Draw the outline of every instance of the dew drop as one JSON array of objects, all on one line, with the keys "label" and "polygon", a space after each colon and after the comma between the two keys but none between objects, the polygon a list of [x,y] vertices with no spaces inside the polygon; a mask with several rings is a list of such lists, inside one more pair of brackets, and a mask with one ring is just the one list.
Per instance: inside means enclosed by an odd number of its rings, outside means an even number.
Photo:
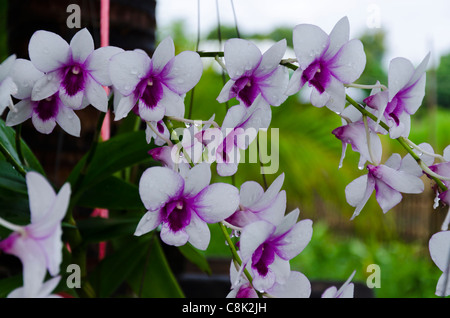
[{"label": "dew drop", "polygon": [[358,165],[358,169],[361,170],[365,169],[364,168],[364,165]]}]

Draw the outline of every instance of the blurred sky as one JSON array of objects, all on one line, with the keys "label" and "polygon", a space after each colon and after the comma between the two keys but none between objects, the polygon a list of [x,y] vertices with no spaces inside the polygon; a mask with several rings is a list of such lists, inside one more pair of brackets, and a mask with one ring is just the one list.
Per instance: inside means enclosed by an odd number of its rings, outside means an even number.
[{"label": "blurred sky", "polygon": [[157,0],[157,22],[159,27],[165,27],[173,21],[181,19],[186,21],[188,32],[196,35],[198,22],[198,2],[200,6],[200,32],[204,37],[211,30],[217,27],[217,20],[216,1],[219,5],[221,25],[234,25],[233,3],[239,30],[244,33],[268,32],[277,26],[292,27],[301,23],[311,23],[317,25],[329,33],[337,21],[344,16],[348,16],[350,23],[350,37],[357,37],[370,29],[381,28],[387,30],[387,41],[386,64],[394,57],[401,56],[410,59],[416,66],[430,50],[432,54],[432,63],[436,65],[439,61],[439,55],[450,53],[450,0],[292,0],[161,0]]}]

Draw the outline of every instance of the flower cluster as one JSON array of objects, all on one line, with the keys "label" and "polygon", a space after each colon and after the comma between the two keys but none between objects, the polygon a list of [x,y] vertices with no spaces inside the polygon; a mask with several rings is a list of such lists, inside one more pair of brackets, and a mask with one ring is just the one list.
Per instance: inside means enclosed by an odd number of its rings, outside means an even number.
[{"label": "flower cluster", "polygon": [[[15,225],[0,219],[0,224],[13,231],[7,238],[0,242],[0,250],[17,257],[22,261],[23,275],[23,286],[12,291],[8,296],[14,298],[28,298],[59,297],[51,294],[60,281],[59,271],[62,260],[62,232],[61,223],[67,211],[71,193],[70,184],[65,184],[57,195],[52,187],[43,176],[35,172],[28,172],[26,176],[27,188],[29,197],[31,217],[31,224],[24,226]],[[44,282],[47,270],[52,277],[49,281]]]},{"label": "flower cluster", "polygon": [[[285,176],[282,172],[266,190],[255,181],[244,182],[239,188],[226,182],[211,183],[212,177],[211,166],[215,163],[218,177],[237,174],[241,151],[247,149],[257,136],[259,131],[268,129],[271,122],[271,107],[280,107],[289,96],[296,94],[306,85],[311,89],[310,102],[317,107],[325,107],[342,117],[342,125],[331,131],[342,143],[341,167],[349,144],[361,156],[357,167],[368,172],[350,183],[345,190],[347,201],[355,210],[352,218],[358,216],[374,191],[382,211],[386,213],[402,200],[402,193],[421,193],[424,189],[423,174],[436,181],[437,201],[450,206],[450,146],[440,156],[427,144],[415,145],[408,139],[411,123],[410,117],[421,106],[425,88],[425,73],[429,55],[416,68],[406,58],[396,58],[390,62],[387,87],[380,83],[368,86],[372,91],[362,104],[355,102],[346,93],[346,87],[362,87],[355,83],[364,71],[366,58],[361,41],[349,38],[349,20],[343,17],[328,34],[316,25],[300,24],[293,28],[294,64],[283,60],[286,50],[286,40],[279,41],[262,54],[256,45],[245,39],[230,39],[224,44],[223,61],[216,58],[230,77],[216,97],[221,104],[235,98],[238,104],[229,108],[221,125],[214,122],[214,116],[206,121],[193,121],[185,117],[184,96],[198,84],[204,70],[199,52],[186,51],[175,55],[174,41],[169,37],[163,40],[151,56],[139,49],[128,51],[110,46],[95,49],[92,37],[86,29],[79,30],[69,43],[54,33],[38,30],[32,37],[29,44],[30,60],[8,58],[0,67],[0,111],[9,106],[6,124],[12,127],[30,118],[38,132],[49,134],[57,124],[70,135],[80,136],[81,123],[75,112],[90,105],[102,112],[108,111],[108,100],[112,101],[115,120],[122,120],[133,111],[146,125],[146,140],[158,146],[148,152],[160,165],[147,168],[139,179],[139,195],[146,210],[133,235],[140,236],[155,230],[166,244],[180,246],[189,243],[200,251],[208,248],[211,238],[208,224],[219,223],[225,233],[233,232],[225,237],[234,255],[230,268],[231,290],[227,297],[310,297],[312,285],[302,273],[291,270],[290,260],[299,255],[311,240],[313,231],[311,219],[301,219],[298,208],[288,213],[286,193],[282,188]],[[31,224],[25,227],[13,225],[1,219],[1,224],[13,230],[12,234],[0,243],[1,249],[20,258],[24,266],[24,286],[12,292],[10,296],[44,297],[50,294],[58,282],[58,274],[61,261],[61,221],[65,214],[70,197],[70,186],[65,184],[57,195],[45,179],[36,173],[30,171],[26,177],[30,200]],[[448,295],[448,254],[450,247],[447,216],[441,231],[430,240],[430,256],[444,273],[437,286],[437,293]],[[409,153],[405,156],[394,153],[382,164],[382,146],[380,136],[387,136],[400,142]],[[340,289],[333,287],[324,292],[323,297],[353,297],[353,273]],[[189,124],[179,135],[173,127],[174,120]],[[46,269],[54,278],[44,283]],[[11,96],[21,101],[13,106]],[[291,74],[286,64],[295,70]]]}]

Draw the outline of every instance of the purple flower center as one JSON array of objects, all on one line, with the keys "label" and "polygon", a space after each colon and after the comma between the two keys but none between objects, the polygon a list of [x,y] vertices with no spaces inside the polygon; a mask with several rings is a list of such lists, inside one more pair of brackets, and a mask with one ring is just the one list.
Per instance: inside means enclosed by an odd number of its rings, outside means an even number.
[{"label": "purple flower center", "polygon": [[249,76],[245,76],[238,79],[232,87],[231,90],[233,94],[238,96],[247,107],[251,106],[254,101],[260,92],[260,90],[256,82],[253,77]]},{"label": "purple flower center", "polygon": [[151,76],[142,80],[138,85],[136,91],[137,97],[148,107],[152,109],[157,106],[157,105],[162,98],[163,94],[163,90],[162,83],[156,78]]},{"label": "purple flower center", "polygon": [[257,271],[259,275],[263,276],[263,277],[267,275],[269,269],[268,267],[272,264],[275,259],[275,251],[273,246],[269,243],[265,242],[258,247],[252,256],[252,268]]},{"label": "purple flower center", "polygon": [[58,97],[54,95],[51,96],[45,99],[39,101],[35,103],[34,111],[38,116],[41,120],[46,121],[57,116],[59,110],[59,106]]},{"label": "purple flower center", "polygon": [[186,227],[190,223],[191,217],[191,213],[192,213],[190,205],[188,201],[182,198],[178,198],[180,199],[175,199],[168,203],[166,205],[163,209],[162,213],[163,221],[167,222],[170,228],[174,233]]},{"label": "purple flower center", "polygon": [[385,116],[389,121],[389,118],[393,120],[398,127],[400,123],[400,121],[399,116],[402,114],[405,109],[404,108],[401,98],[396,95],[392,100],[392,101],[388,103],[385,112]]},{"label": "purple flower center", "polygon": [[320,60],[316,60],[305,69],[302,74],[302,79],[303,83],[309,82],[310,85],[314,87],[318,90],[321,95],[328,86],[331,78],[331,74],[325,64]]},{"label": "purple flower center", "polygon": [[62,84],[66,91],[69,96],[75,96],[78,92],[83,90],[85,86],[85,73],[81,65],[75,64],[65,67],[63,73],[64,73],[63,77]]}]

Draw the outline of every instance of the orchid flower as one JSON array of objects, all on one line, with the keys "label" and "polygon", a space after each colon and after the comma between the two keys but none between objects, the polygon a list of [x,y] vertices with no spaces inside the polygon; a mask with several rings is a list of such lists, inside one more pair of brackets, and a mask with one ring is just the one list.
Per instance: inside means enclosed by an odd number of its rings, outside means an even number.
[{"label": "orchid flower", "polygon": [[297,209],[285,216],[281,223],[275,225],[264,220],[259,220],[246,225],[241,232],[240,241],[240,251],[242,258],[242,265],[241,270],[246,266],[249,270],[253,279],[252,285],[259,291],[265,291],[274,286],[276,282],[283,284],[287,281],[290,273],[290,266],[289,261],[300,253],[307,245],[311,239],[312,235],[312,220],[302,220],[298,222],[299,210]]},{"label": "orchid flower", "polygon": [[62,233],[61,222],[65,215],[68,207],[71,192],[70,188],[70,184],[66,183],[57,194],[45,178],[41,175],[35,172],[27,172],[26,179],[30,205],[31,221],[30,225],[22,226],[14,225],[0,218],[0,224],[14,231],[7,238],[0,242],[0,249],[19,258],[23,266],[23,289],[17,290],[14,295],[35,296],[47,294],[51,286],[55,286],[55,281],[49,282],[42,285],[47,269],[51,276],[56,276],[59,272],[62,259],[62,244],[61,237]]},{"label": "orchid flower", "polygon": [[215,128],[206,129],[202,135],[203,140],[207,145],[209,159],[217,162],[217,171],[220,176],[230,176],[236,173],[240,159],[240,154],[239,149],[246,150],[249,145],[257,136],[259,129],[267,129],[271,120],[271,112],[270,105],[259,95],[249,108],[241,104],[233,106],[227,112],[222,124],[221,129]]},{"label": "orchid flower", "polygon": [[11,55],[0,64],[0,116],[7,107],[11,107],[12,103],[11,96],[18,92],[18,88],[14,80],[10,76],[16,59],[16,55]]},{"label": "orchid flower", "polygon": [[74,35],[69,44],[57,34],[41,30],[34,33],[29,42],[29,53],[31,61],[37,69],[45,74],[34,85],[31,97],[32,101],[41,101],[58,93],[59,98],[65,106],[75,110],[83,108],[90,104],[102,112],[107,112],[108,98],[106,92],[102,86],[111,86],[108,71],[109,60],[114,54],[124,51],[118,47],[108,46],[94,49],[94,41],[88,30],[84,27]]},{"label": "orchid flower", "polygon": [[354,219],[362,210],[374,190],[376,191],[376,199],[383,211],[385,213],[391,209],[401,201],[402,197],[401,193],[421,193],[424,189],[424,185],[420,177],[423,173],[421,169],[409,153],[403,160],[399,154],[394,153],[385,163],[377,166],[371,165],[367,165],[368,174],[361,176],[354,180],[346,187],[345,192],[347,202],[352,206],[356,208],[351,219]]},{"label": "orchid flower", "polygon": [[[263,297],[265,298],[269,297],[274,298],[309,298],[311,294],[311,283],[305,275],[296,271],[291,271],[288,278],[284,284],[281,284],[277,282],[270,288],[264,291]],[[246,278],[243,278],[241,282],[231,289],[226,298],[259,298],[258,294]],[[235,268],[234,264],[232,264],[230,274],[231,282],[235,282],[238,272]]]},{"label": "orchid flower", "polygon": [[395,139],[401,136],[408,137],[411,123],[410,119],[410,115],[414,114],[420,106],[425,95],[426,75],[425,71],[431,54],[428,54],[416,69],[414,67],[410,61],[404,58],[395,58],[390,63],[388,73],[388,89],[369,96],[364,101],[368,106],[378,110],[378,115],[379,121],[383,116],[390,129],[390,137]]},{"label": "orchid flower", "polygon": [[450,295],[450,231],[441,231],[436,233],[430,238],[429,245],[429,249],[431,257],[433,261],[439,269],[443,272],[438,281],[435,294],[438,296],[446,296]]},{"label": "orchid flower", "polygon": [[52,294],[52,292],[57,286],[60,281],[61,276],[57,276],[52,278],[45,282],[43,282],[44,277],[43,276],[40,285],[36,285],[36,287],[32,289],[28,288],[28,289],[24,286],[15,289],[8,294],[7,298],[61,298],[61,296],[56,294]]},{"label": "orchid flower", "polygon": [[332,286],[326,289],[323,293],[321,297],[322,298],[353,298],[354,294],[354,285],[351,281],[355,275],[356,271],[353,271],[349,278],[346,281],[339,289],[339,290],[334,286]]},{"label": "orchid flower", "polygon": [[248,181],[243,183],[240,188],[240,203],[239,208],[233,215],[226,219],[227,222],[238,227],[243,227],[248,224],[257,220],[265,220],[275,224],[279,224],[284,216],[286,208],[286,192],[281,189],[284,179],[284,173],[277,177],[267,190],[265,192],[260,184],[254,181]]},{"label": "orchid flower", "polygon": [[[365,122],[360,112],[355,109],[352,104],[344,109],[341,115],[346,118],[352,121],[331,131],[336,137],[342,141],[342,153],[339,165],[339,167],[342,167],[348,143],[350,144],[353,151],[360,153],[360,158],[358,166],[362,169],[367,161],[377,165],[381,162],[382,148],[381,141],[378,135],[370,126],[367,118]],[[357,114],[355,117],[355,111]]]},{"label": "orchid flower", "polygon": [[135,232],[136,237],[153,230],[161,224],[161,240],[170,245],[180,246],[189,241],[195,247],[202,250],[206,249],[210,240],[210,233],[207,223],[215,223],[225,219],[235,212],[239,203],[239,196],[238,189],[229,184],[221,183],[210,184],[211,175],[210,166],[205,163],[201,163],[186,171],[184,176],[166,167],[151,167],[144,172],[139,183],[139,192],[143,203],[148,211],[140,221]]},{"label": "orchid flower", "polygon": [[289,74],[286,68],[279,64],[284,55],[286,50],[286,40],[282,40],[271,46],[263,55],[256,45],[247,40],[239,39],[229,39],[224,46],[224,58],[227,71],[231,79],[224,86],[217,99],[221,103],[225,102],[235,97],[247,107],[251,106],[260,93],[269,105],[278,106],[282,104],[286,99],[285,91],[289,80]]},{"label": "orchid flower", "polygon": [[345,89],[344,84],[348,84],[352,83],[358,79],[364,70],[366,62],[366,58],[361,41],[356,39],[349,40],[349,22],[347,17],[343,17],[335,26],[328,36],[321,28],[314,25],[306,24],[297,25],[294,29],[293,34],[293,39],[294,51],[299,64],[299,69],[295,70],[290,80],[286,94],[291,95],[296,93],[307,83],[313,89],[310,96],[312,105],[319,107],[327,106],[331,111],[340,112],[345,108]]},{"label": "orchid flower", "polygon": [[109,69],[112,83],[116,90],[122,95],[115,111],[115,121],[123,118],[137,105],[137,112],[144,121],[159,121],[165,116],[184,117],[184,95],[196,85],[200,79],[203,69],[202,62],[197,52],[185,51],[175,56],[175,47],[172,39],[168,37],[161,42],[155,50],[151,59],[143,50],[125,51],[112,57]]},{"label": "orchid flower", "polygon": [[[429,166],[430,170],[438,175],[450,178],[450,146],[447,146],[444,150],[443,156],[444,162],[437,163],[433,165]],[[450,206],[450,190],[445,190],[439,193],[438,198],[445,203]],[[448,180],[442,180],[445,186],[449,189],[450,187],[450,181]]]},{"label": "orchid flower", "polygon": [[14,110],[9,112],[6,119],[6,126],[15,126],[31,118],[33,125],[40,133],[47,134],[51,133],[57,124],[66,132],[76,137],[80,137],[81,124],[79,118],[72,109],[65,106],[59,97],[58,92],[42,100],[36,101],[31,100],[32,90],[36,82],[45,75],[34,67],[32,63],[28,60],[18,58],[15,62],[13,71],[11,76],[18,86],[18,92],[13,96],[21,100],[14,106]]},{"label": "orchid flower", "polygon": [[166,140],[170,139],[170,133],[167,127],[164,122],[162,120],[155,122],[157,121],[148,122],[145,130],[146,138],[147,143],[150,143],[153,138],[155,145],[159,146],[163,146],[166,142]]}]

